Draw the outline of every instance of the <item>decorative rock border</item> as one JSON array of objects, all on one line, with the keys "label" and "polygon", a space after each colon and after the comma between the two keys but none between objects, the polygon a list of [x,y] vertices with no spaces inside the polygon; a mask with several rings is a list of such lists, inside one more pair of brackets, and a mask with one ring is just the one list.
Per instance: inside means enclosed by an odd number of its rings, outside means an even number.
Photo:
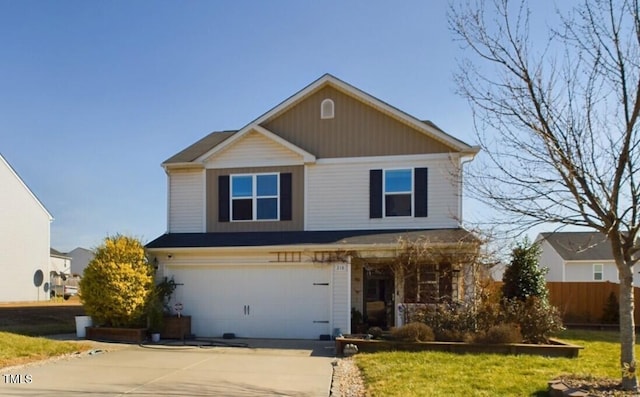
[{"label": "decorative rock border", "polygon": [[438,351],[458,353],[488,353],[516,355],[521,354],[537,355],[551,357],[559,357],[576,358],[583,347],[566,343],[558,340],[551,340],[552,344],[541,345],[525,344],[472,344],[460,342],[413,342],[382,340],[365,339],[361,337],[352,337],[348,336],[336,338],[336,354],[341,355],[349,355],[350,352],[343,351],[347,345],[355,345],[358,352],[368,352],[391,351],[397,350],[404,351]]}]

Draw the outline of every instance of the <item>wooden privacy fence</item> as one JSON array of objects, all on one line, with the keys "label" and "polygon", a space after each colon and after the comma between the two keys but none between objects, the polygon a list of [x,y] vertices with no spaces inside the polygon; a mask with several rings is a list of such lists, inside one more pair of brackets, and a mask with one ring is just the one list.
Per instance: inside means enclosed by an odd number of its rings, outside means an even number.
[{"label": "wooden privacy fence", "polygon": [[[619,284],[608,282],[548,282],[547,285],[549,292],[550,302],[560,310],[564,323],[600,323],[603,315],[605,306],[612,291],[619,300]],[[640,319],[640,288],[634,288],[635,306],[634,318],[637,325]]]}]

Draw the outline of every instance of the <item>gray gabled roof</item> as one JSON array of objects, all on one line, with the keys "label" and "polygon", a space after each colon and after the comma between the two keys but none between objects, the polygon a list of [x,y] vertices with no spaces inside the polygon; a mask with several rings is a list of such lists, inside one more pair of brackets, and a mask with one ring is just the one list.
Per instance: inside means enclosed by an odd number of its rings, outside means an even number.
[{"label": "gray gabled roof", "polygon": [[203,233],[173,233],[163,235],[147,244],[145,248],[206,248],[299,245],[343,245],[347,244],[358,245],[377,245],[396,244],[400,237],[412,239],[425,238],[434,243],[455,243],[459,242],[474,243],[479,241],[474,235],[465,229],[437,229],[433,230],[348,230],[326,231],[294,231],[272,232],[225,232]]},{"label": "gray gabled roof", "polygon": [[238,131],[216,131],[218,132],[213,132],[181,151],[163,162],[165,164],[187,163],[196,159],[227,139]]},{"label": "gray gabled roof", "polygon": [[63,253],[55,249],[50,247],[50,256],[53,256],[61,258],[70,258],[67,253]]},{"label": "gray gabled roof", "polygon": [[564,260],[571,260],[575,261],[588,260],[614,260],[612,249],[606,236],[598,232],[556,232],[552,233],[541,233],[540,237],[548,242]]}]

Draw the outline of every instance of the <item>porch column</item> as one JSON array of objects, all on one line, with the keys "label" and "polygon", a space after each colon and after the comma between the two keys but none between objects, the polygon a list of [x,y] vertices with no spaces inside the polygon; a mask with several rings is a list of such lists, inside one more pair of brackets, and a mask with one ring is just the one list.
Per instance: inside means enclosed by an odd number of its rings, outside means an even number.
[{"label": "porch column", "polygon": [[344,334],[351,333],[350,325],[351,293],[351,258],[349,255],[344,261],[336,262],[331,262],[332,270],[332,290],[331,303],[332,301],[331,319],[332,329],[330,330],[333,334],[338,328]]},{"label": "porch column", "polygon": [[476,287],[475,283],[476,279],[476,275],[475,266],[472,264],[466,264],[462,266],[463,278],[463,296],[465,302],[475,302],[476,294]]}]

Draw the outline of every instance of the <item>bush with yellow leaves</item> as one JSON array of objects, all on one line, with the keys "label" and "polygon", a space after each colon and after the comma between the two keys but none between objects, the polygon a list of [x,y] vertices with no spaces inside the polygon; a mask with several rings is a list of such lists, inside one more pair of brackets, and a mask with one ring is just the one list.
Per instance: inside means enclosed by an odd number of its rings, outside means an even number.
[{"label": "bush with yellow leaves", "polygon": [[153,296],[154,286],[153,268],[147,261],[143,244],[136,238],[120,235],[106,237],[101,246],[96,249],[95,257],[88,265],[80,282],[80,298],[85,310],[86,314],[92,317],[94,324],[105,326],[120,327],[144,326],[145,322],[145,311]]}]

